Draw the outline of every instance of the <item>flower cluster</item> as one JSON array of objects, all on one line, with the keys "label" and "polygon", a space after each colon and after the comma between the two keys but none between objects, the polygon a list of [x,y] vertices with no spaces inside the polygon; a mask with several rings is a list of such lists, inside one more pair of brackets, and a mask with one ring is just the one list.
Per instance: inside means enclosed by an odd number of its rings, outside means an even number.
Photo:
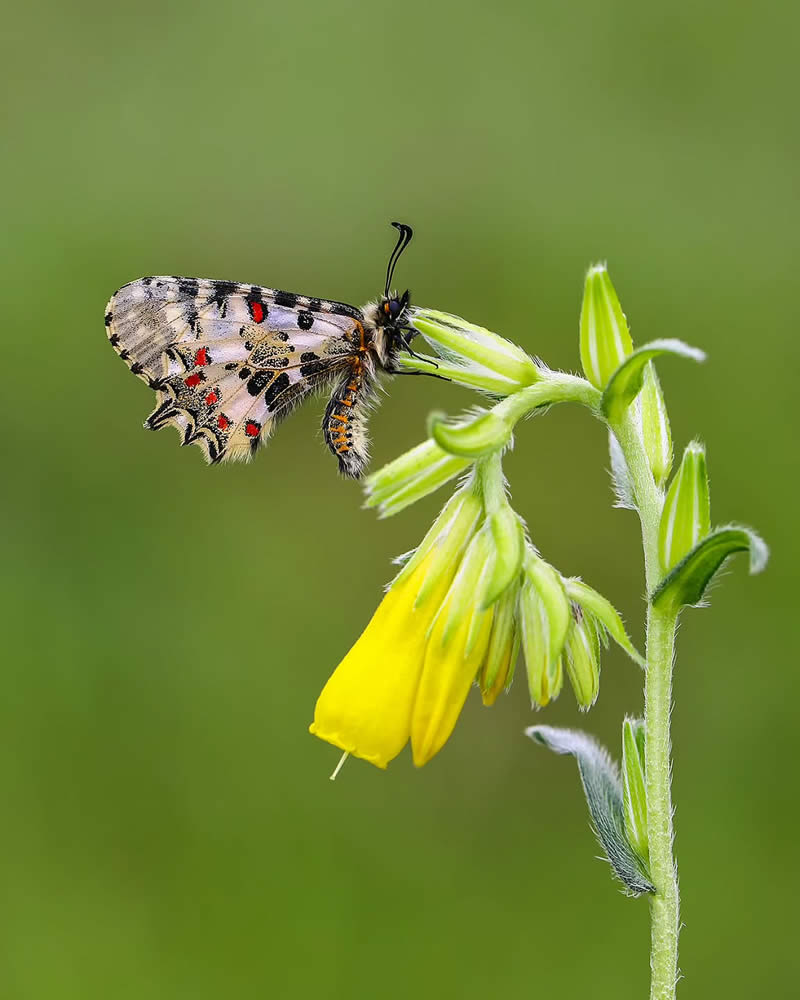
[{"label": "flower cluster", "polygon": [[[407,555],[368,626],[330,678],[318,700],[311,732],[347,752],[384,768],[410,741],[415,765],[422,766],[438,752],[450,736],[473,683],[479,687],[484,705],[491,705],[511,684],[519,648],[523,650],[532,702],[542,707],[559,695],[566,673],[580,707],[590,708],[598,694],[600,649],[610,634],[638,661],[618,614],[604,598],[581,581],[565,578],[541,558],[527,536],[522,520],[509,505],[501,465],[502,451],[512,443],[513,415],[496,408],[451,424],[432,418],[432,438],[380,470],[367,480],[368,505],[388,517],[460,475],[467,474],[417,549]],[[416,325],[443,349],[451,376],[470,383],[484,377],[486,391],[494,392],[504,378],[514,393],[547,380],[549,374],[507,341],[477,327],[459,327],[454,318],[435,313],[416,318]]]}]

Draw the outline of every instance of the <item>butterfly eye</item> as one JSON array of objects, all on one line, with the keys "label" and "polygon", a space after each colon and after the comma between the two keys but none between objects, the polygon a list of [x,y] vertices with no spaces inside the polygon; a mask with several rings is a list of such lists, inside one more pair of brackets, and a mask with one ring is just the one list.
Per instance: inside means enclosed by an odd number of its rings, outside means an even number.
[{"label": "butterfly eye", "polygon": [[396,317],[399,313],[401,309],[399,301],[393,298],[388,304],[388,310],[392,317]]}]

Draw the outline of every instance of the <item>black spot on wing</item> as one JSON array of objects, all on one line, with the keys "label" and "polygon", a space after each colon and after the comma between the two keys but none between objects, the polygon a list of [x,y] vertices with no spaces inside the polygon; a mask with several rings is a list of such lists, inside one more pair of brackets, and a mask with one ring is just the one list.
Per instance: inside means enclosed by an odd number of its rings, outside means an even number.
[{"label": "black spot on wing", "polygon": [[274,379],[264,394],[264,401],[270,411],[274,410],[277,405],[277,397],[290,385],[290,379],[288,373],[282,372]]},{"label": "black spot on wing", "polygon": [[240,379],[244,380],[250,377],[251,373],[251,369],[246,367],[242,367],[238,374]]},{"label": "black spot on wing", "polygon": [[312,351],[307,351],[300,354],[300,359],[301,363],[305,363],[317,360],[319,360],[319,356]]},{"label": "black spot on wing", "polygon": [[310,311],[301,310],[297,316],[297,325],[302,330],[310,330],[314,323],[314,317]]},{"label": "black spot on wing", "polygon": [[178,282],[178,289],[181,294],[190,298],[196,298],[198,294],[199,284],[198,280],[193,278],[181,278]]},{"label": "black spot on wing", "polygon": [[326,371],[328,367],[324,361],[320,360],[314,360],[300,366],[300,375],[304,378],[308,378]]},{"label": "black spot on wing", "polygon": [[275,293],[274,300],[276,305],[290,308],[294,308],[297,303],[297,295],[293,293],[281,291],[276,291]]},{"label": "black spot on wing", "polygon": [[105,326],[107,327],[111,324],[112,320],[112,314],[113,313],[109,312],[105,314]]},{"label": "black spot on wing", "polygon": [[[259,370],[251,377],[247,383],[247,390],[250,395],[254,396],[258,396],[272,378],[272,372],[265,370]],[[288,375],[286,378],[288,384]]]},{"label": "black spot on wing", "polygon": [[210,305],[216,303],[220,317],[224,318],[227,311],[227,298],[236,292],[238,288],[237,283],[231,281],[221,280],[212,282],[212,291],[208,301]]}]

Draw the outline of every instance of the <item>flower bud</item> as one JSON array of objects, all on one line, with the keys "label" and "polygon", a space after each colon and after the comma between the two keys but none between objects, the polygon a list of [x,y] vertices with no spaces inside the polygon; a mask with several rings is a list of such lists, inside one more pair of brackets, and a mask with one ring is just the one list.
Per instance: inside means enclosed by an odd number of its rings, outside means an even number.
[{"label": "flower bud", "polygon": [[602,389],[619,366],[632,351],[632,342],[627,323],[605,265],[595,265],[587,272],[580,321],[580,353],[583,370],[590,382],[598,389]]},{"label": "flower bud", "polygon": [[659,554],[662,571],[666,573],[684,558],[710,531],[710,505],[705,450],[699,442],[693,441],[686,448],[679,468],[673,478],[666,496],[659,529]]},{"label": "flower bud", "polygon": [[516,624],[516,611],[518,596],[518,587],[508,587],[494,605],[494,616],[489,644],[485,659],[477,677],[484,705],[491,706],[496,700],[500,692],[509,688],[512,681],[519,648],[519,639]]},{"label": "flower bud", "polygon": [[389,517],[433,492],[469,467],[471,460],[453,455],[441,449],[434,441],[428,440],[380,469],[365,479],[366,507],[378,507],[380,517]]},{"label": "flower bud", "polygon": [[670,424],[662,391],[653,363],[649,362],[644,369],[643,386],[639,399],[642,435],[649,464],[655,480],[659,487],[663,486],[669,474],[672,465],[673,451]]},{"label": "flower bud", "polygon": [[626,717],[623,724],[623,762],[622,766],[624,822],[628,841],[641,859],[647,864],[649,857],[647,822],[647,808],[644,751],[645,751],[645,734],[644,723],[640,720]]},{"label": "flower bud", "polygon": [[443,450],[452,455],[469,458],[478,458],[503,449],[510,443],[512,432],[512,426],[491,410],[469,418],[464,422],[454,424],[445,422],[441,413],[431,414],[428,424],[429,434]]},{"label": "flower bud", "polygon": [[448,378],[494,394],[506,396],[536,381],[540,375],[533,360],[518,346],[490,331],[447,313],[426,309],[417,309],[412,312],[411,322],[414,328],[438,349]]},{"label": "flower bud", "polygon": [[543,707],[559,695],[563,682],[562,653],[570,622],[570,608],[560,576],[529,547],[526,552],[523,581],[519,599],[519,614],[530,694],[533,704]]},{"label": "flower bud", "polygon": [[573,605],[573,623],[568,634],[565,648],[567,665],[567,673],[580,709],[588,710],[594,703],[599,691],[599,663],[600,641],[591,616],[585,615],[578,605]]},{"label": "flower bud", "polygon": [[525,580],[519,593],[519,616],[522,646],[526,667],[530,697],[534,706],[543,707],[558,697],[563,683],[563,674],[561,658],[551,659],[549,645],[548,622],[544,605],[535,588],[529,580]]}]

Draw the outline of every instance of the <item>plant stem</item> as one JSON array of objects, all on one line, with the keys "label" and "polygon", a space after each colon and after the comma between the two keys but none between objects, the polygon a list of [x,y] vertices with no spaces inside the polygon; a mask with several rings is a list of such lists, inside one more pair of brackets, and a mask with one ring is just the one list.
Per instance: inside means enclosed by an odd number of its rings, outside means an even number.
[{"label": "plant stem", "polygon": [[[645,756],[650,874],[656,890],[651,899],[651,1000],[673,1000],[676,994],[679,920],[679,897],[676,864],[673,855],[673,833],[671,791],[670,724],[672,673],[677,612],[655,609],[648,600],[645,700],[646,747]],[[628,467],[640,517],[644,550],[647,594],[651,594],[659,581],[658,534],[664,496],[654,482],[642,441],[629,410],[614,428]]]}]

